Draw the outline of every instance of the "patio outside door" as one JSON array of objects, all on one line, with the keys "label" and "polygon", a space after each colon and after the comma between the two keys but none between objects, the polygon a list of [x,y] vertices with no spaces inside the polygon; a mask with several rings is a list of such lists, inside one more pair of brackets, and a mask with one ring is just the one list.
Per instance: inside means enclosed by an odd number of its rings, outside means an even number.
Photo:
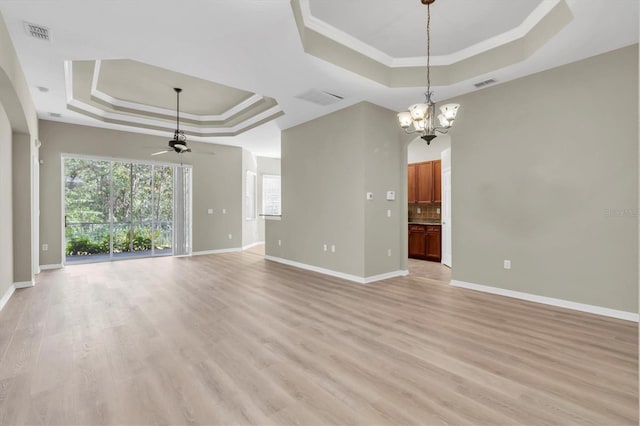
[{"label": "patio outside door", "polygon": [[189,220],[174,228],[174,204],[175,170],[181,168],[176,166],[149,164],[133,162],[80,158],[64,158],[65,242],[65,263],[90,262],[123,258],[156,256],[173,254],[174,231],[185,233]]}]

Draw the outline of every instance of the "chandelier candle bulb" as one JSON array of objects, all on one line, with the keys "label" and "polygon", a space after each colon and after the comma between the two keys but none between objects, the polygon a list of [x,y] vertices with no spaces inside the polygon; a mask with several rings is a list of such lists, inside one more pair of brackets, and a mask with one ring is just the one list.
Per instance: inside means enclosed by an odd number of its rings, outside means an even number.
[{"label": "chandelier candle bulb", "polygon": [[[408,112],[401,112],[397,114],[400,127],[404,129],[407,134],[418,133],[422,139],[426,141],[428,145],[437,136],[436,132],[442,134],[446,134],[453,123],[460,105],[451,103],[440,107],[442,114],[438,115],[440,127],[436,127],[434,122],[435,114],[435,103],[432,99],[433,93],[431,90],[430,71],[430,6],[436,0],[420,0],[422,4],[427,6],[427,90],[425,93],[425,103],[419,103],[411,105],[408,109]],[[414,130],[409,130],[412,123]]]}]

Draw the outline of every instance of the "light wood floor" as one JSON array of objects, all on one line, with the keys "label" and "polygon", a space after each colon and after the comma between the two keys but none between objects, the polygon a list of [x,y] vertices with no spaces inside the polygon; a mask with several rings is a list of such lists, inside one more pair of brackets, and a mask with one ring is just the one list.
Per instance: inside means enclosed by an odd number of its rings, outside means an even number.
[{"label": "light wood floor", "polygon": [[184,258],[159,258],[73,266],[40,274],[35,288],[18,290],[0,314],[0,424],[190,424],[351,425],[450,424],[499,425],[525,424],[638,425],[638,357],[637,324],[474,292],[415,275],[367,285],[356,284],[265,261],[259,254],[247,252]]}]

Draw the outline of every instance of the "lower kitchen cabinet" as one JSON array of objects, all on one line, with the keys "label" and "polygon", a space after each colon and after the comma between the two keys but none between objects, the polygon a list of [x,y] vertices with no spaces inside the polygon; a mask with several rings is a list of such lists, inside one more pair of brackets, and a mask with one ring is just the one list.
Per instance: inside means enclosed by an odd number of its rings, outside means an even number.
[{"label": "lower kitchen cabinet", "polygon": [[441,261],[441,227],[438,225],[430,225],[410,224],[408,231],[408,246],[409,257],[413,258],[436,261]]}]

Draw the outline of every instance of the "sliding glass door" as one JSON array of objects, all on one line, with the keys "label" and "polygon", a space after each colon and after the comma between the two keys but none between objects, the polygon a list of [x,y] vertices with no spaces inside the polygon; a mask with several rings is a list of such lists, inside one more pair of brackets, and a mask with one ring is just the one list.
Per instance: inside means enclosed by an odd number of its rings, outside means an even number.
[{"label": "sliding glass door", "polygon": [[[177,232],[190,235],[190,211],[188,220],[184,217],[184,207],[180,211],[180,224],[173,223],[177,204],[184,205],[184,200],[177,200],[174,195],[178,182],[176,169],[181,177],[186,172],[190,178],[190,169],[182,167],[131,162],[81,158],[64,158],[65,242],[66,263],[108,260],[116,258],[125,258],[170,255],[174,253],[173,241]],[[179,187],[177,193],[183,199],[184,188]],[[186,248],[180,247],[179,253],[183,254]]]}]

